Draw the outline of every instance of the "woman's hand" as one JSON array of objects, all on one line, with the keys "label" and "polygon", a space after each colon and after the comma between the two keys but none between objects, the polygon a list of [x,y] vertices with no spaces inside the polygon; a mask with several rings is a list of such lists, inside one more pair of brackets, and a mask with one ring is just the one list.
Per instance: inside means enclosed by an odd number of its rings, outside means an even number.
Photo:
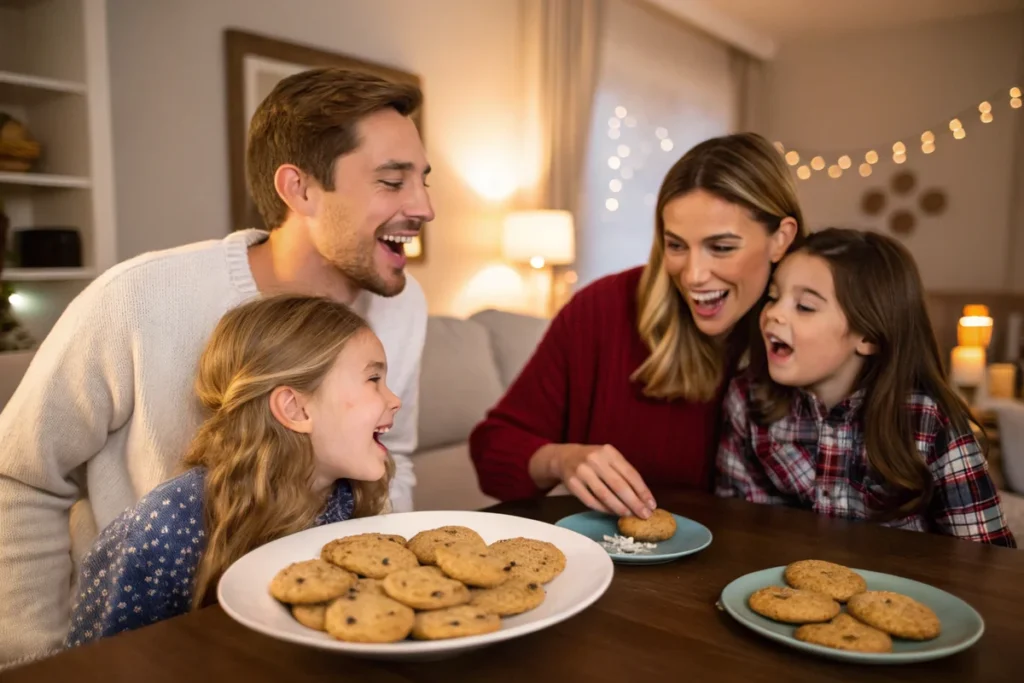
[{"label": "woman's hand", "polygon": [[636,470],[617,449],[609,445],[549,444],[539,449],[532,457],[529,466],[531,476],[540,487],[545,488],[563,482],[570,492],[592,509],[621,516],[634,515],[646,520],[657,506],[653,496]]}]

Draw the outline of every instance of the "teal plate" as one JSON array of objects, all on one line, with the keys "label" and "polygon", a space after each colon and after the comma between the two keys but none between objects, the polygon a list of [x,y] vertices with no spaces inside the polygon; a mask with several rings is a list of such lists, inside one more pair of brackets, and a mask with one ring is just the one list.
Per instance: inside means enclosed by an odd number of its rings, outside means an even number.
[{"label": "teal plate", "polygon": [[[656,548],[642,554],[608,553],[612,560],[619,563],[632,564],[657,564],[670,562],[678,558],[698,552],[708,547],[712,541],[712,535],[709,529],[693,520],[673,514],[677,527],[675,535],[670,539],[658,543]],[[617,517],[594,511],[571,515],[560,520],[555,525],[575,531],[602,545],[604,535],[612,536],[618,534]]]},{"label": "teal plate", "polygon": [[855,569],[865,580],[869,590],[886,590],[909,596],[932,609],[941,621],[941,635],[933,640],[919,642],[893,638],[893,653],[862,653],[839,650],[797,640],[794,636],[795,626],[772,621],[752,611],[747,604],[749,596],[758,589],[772,585],[786,586],[783,576],[784,567],[780,566],[751,573],[736,579],[726,586],[720,597],[720,606],[741,624],[769,638],[794,648],[832,659],[865,664],[900,664],[922,662],[946,657],[969,648],[979,640],[984,631],[984,620],[971,606],[956,596],[926,584],[884,573]]}]

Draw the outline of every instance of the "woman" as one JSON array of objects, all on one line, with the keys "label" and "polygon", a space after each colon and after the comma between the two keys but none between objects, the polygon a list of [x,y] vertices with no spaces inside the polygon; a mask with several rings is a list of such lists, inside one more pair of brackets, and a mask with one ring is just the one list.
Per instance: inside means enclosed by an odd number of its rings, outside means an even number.
[{"label": "woman", "polygon": [[647,484],[710,490],[720,402],[725,380],[750,343],[760,340],[756,324],[771,271],[784,255],[803,241],[803,222],[791,173],[777,151],[763,137],[748,133],[710,139],[693,148],[674,165],[663,181],[657,203],[655,236],[648,265],[605,277],[580,291],[553,321],[534,354],[506,394],[471,435],[470,450],[483,492],[503,500],[532,497],[563,484],[588,507],[613,514],[646,517],[658,506]]}]

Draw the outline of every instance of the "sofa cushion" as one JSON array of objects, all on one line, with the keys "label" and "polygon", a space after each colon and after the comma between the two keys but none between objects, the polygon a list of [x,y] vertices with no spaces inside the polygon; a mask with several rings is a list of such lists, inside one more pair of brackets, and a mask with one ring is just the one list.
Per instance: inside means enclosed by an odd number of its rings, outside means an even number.
[{"label": "sofa cushion", "polygon": [[418,452],[465,441],[473,428],[484,417],[487,410],[496,403],[503,393],[503,388],[495,362],[488,331],[484,326],[471,320],[433,316],[428,319],[427,331],[421,369],[418,425],[419,429]]},{"label": "sofa cushion", "polygon": [[526,315],[493,310],[486,310],[473,315],[470,320],[481,324],[489,331],[491,344],[494,350],[495,360],[503,387],[507,388],[513,382],[536,348],[548,327],[550,320]]},{"label": "sofa cushion", "polygon": [[497,500],[486,495],[480,491],[475,471],[470,459],[467,443],[463,442],[455,445],[418,452],[413,462],[418,485],[413,490],[414,510],[475,510],[493,505]]}]

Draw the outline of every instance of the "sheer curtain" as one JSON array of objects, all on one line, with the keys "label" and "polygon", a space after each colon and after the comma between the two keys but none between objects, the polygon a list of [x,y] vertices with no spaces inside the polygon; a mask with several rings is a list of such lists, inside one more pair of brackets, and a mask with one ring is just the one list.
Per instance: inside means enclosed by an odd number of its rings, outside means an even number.
[{"label": "sheer curtain", "polygon": [[746,102],[743,93],[750,90],[750,79],[756,77],[755,65],[737,56],[728,46],[645,4],[620,0],[610,0],[604,4],[598,75],[590,129],[577,230],[577,289],[601,276],[647,262],[653,234],[655,200],[663,176],[687,149],[705,139],[749,126],[756,113],[754,102]]}]

